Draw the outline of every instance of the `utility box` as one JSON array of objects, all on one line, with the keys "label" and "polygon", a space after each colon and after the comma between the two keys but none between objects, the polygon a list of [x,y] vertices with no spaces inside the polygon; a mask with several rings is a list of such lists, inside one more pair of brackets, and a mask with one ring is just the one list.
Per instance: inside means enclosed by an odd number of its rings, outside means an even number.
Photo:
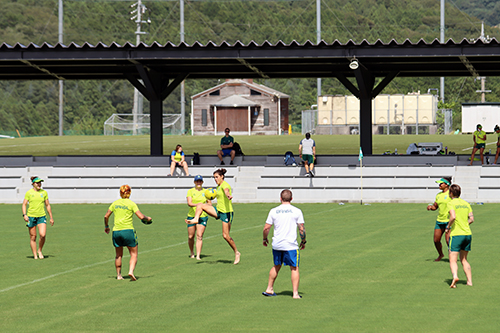
[{"label": "utility box", "polygon": [[424,142],[422,143],[418,143],[418,148],[420,156],[421,155],[437,155],[443,148],[443,144],[440,142]]}]

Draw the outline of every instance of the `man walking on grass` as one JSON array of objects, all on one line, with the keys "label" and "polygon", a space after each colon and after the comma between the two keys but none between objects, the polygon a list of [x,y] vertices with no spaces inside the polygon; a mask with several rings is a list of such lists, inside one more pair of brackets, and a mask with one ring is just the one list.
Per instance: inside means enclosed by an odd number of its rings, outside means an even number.
[{"label": "man walking on grass", "polygon": [[[270,271],[268,285],[266,291],[262,293],[265,296],[276,296],[273,287],[276,279],[283,263],[290,266],[293,293],[292,297],[297,300],[303,297],[299,295],[298,290],[300,277],[299,272],[300,250],[305,249],[306,239],[306,233],[302,211],[291,204],[292,194],[291,190],[282,190],[280,197],[281,205],[272,209],[269,213],[263,232],[263,245],[267,247],[268,243],[268,235],[272,226],[274,225],[274,235],[272,241],[274,264]],[[297,242],[297,228],[298,228],[301,240],[300,246]]]}]

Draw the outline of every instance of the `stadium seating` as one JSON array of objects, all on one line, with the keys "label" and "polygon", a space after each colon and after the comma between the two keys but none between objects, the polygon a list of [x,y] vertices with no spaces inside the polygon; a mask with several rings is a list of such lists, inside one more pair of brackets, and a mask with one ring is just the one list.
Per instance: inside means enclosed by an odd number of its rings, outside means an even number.
[{"label": "stadium seating", "polygon": [[[294,192],[294,202],[360,202],[412,202],[431,203],[439,189],[434,180],[450,175],[463,189],[463,198],[471,202],[500,202],[500,168],[496,166],[469,166],[455,165],[446,159],[431,163],[415,159],[399,159],[405,163],[383,165],[380,156],[374,156],[371,162],[364,164],[362,171],[356,156],[320,156],[315,178],[305,177],[303,166],[287,167],[283,165],[283,156],[279,155],[263,156],[237,156],[235,165],[224,165],[227,170],[226,179],[233,189],[234,203],[278,202],[280,189],[289,188]],[[0,191],[0,198],[3,203],[21,203],[25,193],[31,186],[29,176],[38,175],[45,180],[43,187],[48,191],[51,203],[109,203],[118,197],[118,190],[121,185],[128,184],[133,188],[133,200],[139,203],[186,203],[186,191],[193,186],[193,178],[182,176],[169,177],[168,157],[144,157],[130,156],[103,157],[68,156],[31,159],[24,157],[7,160],[4,156],[0,160]],[[201,156],[202,165],[189,167],[192,176],[200,173],[205,179],[205,187],[216,187],[211,174],[220,167],[216,156]],[[18,166],[19,161],[32,164],[25,166]],[[411,166],[407,161],[415,161]]]}]

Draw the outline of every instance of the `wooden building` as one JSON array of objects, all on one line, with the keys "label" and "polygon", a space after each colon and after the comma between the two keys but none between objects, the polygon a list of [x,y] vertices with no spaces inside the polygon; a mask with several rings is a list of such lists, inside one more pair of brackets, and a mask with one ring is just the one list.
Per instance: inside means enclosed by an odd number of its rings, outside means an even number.
[{"label": "wooden building", "polygon": [[288,131],[289,96],[283,93],[260,84],[253,83],[253,79],[228,79],[223,83],[195,95],[191,96],[191,121],[192,135],[224,135],[224,129],[228,127],[231,131],[231,135],[250,135],[254,134],[273,135]]}]

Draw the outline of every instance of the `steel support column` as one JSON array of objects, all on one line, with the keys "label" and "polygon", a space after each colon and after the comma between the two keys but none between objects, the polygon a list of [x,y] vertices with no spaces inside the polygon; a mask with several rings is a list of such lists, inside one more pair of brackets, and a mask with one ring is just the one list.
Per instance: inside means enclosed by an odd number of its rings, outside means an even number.
[{"label": "steel support column", "polygon": [[145,68],[141,65],[137,63],[136,67],[140,76],[144,83],[143,85],[134,75],[127,74],[126,77],[132,85],[140,91],[150,102],[150,154],[153,156],[163,156],[163,100],[169,96],[173,91],[188,75],[187,73],[179,75],[171,82],[169,78],[161,73]]},{"label": "steel support column", "polygon": [[354,71],[357,84],[357,88],[343,75],[339,73],[333,74],[350,92],[360,100],[359,128],[360,136],[360,146],[362,149],[364,155],[372,155],[373,151],[372,136],[372,99],[376,97],[398,74],[398,72],[392,72],[388,75],[375,87],[375,78],[373,74],[361,64]]},{"label": "steel support column", "polygon": [[372,93],[375,81],[374,77],[364,66],[360,66],[354,71],[359,91],[360,107],[359,121],[360,131],[360,145],[365,155],[372,155],[372,100],[374,97]]}]

